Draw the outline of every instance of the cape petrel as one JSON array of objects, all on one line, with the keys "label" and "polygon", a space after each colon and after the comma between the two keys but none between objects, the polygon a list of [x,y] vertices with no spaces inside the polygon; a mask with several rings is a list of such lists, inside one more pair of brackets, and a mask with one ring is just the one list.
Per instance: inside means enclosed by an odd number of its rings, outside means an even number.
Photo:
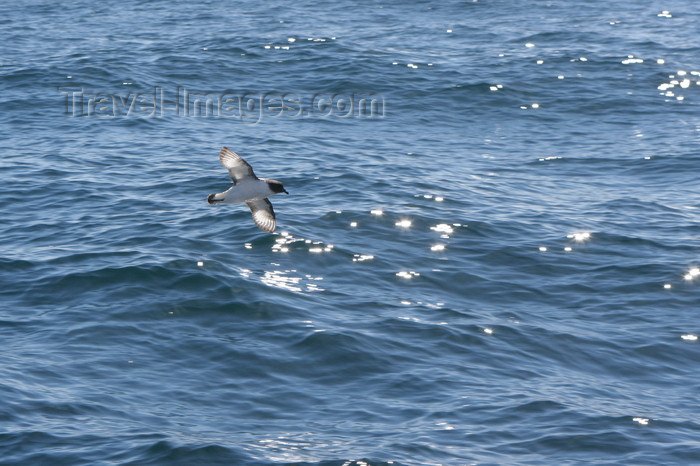
[{"label": "cape petrel", "polygon": [[227,147],[223,147],[219,154],[219,160],[227,170],[233,183],[232,187],[222,193],[210,194],[207,199],[208,203],[214,205],[218,204],[239,203],[245,202],[251,211],[254,222],[263,232],[274,233],[276,226],[276,221],[273,207],[268,198],[282,192],[289,194],[284,188],[281,182],[273,179],[259,178],[255,175],[251,166],[241,157]]}]

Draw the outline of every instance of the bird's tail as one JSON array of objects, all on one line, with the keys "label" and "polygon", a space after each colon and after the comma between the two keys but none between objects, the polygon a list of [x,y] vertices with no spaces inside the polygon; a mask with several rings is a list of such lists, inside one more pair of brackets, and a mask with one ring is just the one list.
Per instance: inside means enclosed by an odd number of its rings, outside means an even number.
[{"label": "bird's tail", "polygon": [[207,198],[207,202],[212,205],[215,205],[224,201],[224,193],[217,193],[215,194],[210,194]]}]

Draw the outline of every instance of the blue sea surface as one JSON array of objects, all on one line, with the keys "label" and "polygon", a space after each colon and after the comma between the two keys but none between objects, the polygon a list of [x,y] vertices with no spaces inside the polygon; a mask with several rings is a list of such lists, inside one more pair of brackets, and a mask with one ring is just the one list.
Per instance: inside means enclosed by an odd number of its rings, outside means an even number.
[{"label": "blue sea surface", "polygon": [[[0,4],[0,464],[265,465],[343,466],[509,464],[700,464],[700,73],[699,10],[688,1],[483,0],[432,2],[137,1],[107,2],[30,0]],[[231,185],[217,155],[222,146],[233,148],[253,166],[257,175],[281,180],[290,194],[272,197],[279,229],[272,235],[257,229],[245,204],[208,206],[206,197]]]}]

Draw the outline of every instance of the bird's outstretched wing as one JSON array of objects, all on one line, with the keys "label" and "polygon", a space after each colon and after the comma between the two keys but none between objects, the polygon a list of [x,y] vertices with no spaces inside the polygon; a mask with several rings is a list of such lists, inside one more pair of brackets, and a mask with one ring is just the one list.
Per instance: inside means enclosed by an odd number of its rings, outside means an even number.
[{"label": "bird's outstretched wing", "polygon": [[253,219],[256,225],[262,230],[269,233],[273,233],[276,228],[276,221],[273,207],[269,199],[265,198],[264,199],[247,201],[246,204],[251,210]]},{"label": "bird's outstretched wing", "polygon": [[218,155],[221,163],[228,171],[230,177],[234,185],[236,184],[244,178],[248,177],[252,177],[253,179],[257,179],[252,168],[244,159],[234,152],[226,147],[223,147]]}]

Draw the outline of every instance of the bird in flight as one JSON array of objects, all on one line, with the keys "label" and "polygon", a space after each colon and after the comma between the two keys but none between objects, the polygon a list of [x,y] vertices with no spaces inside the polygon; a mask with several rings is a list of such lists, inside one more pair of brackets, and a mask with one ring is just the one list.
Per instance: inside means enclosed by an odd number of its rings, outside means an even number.
[{"label": "bird in flight", "polygon": [[241,157],[227,147],[223,147],[219,154],[219,160],[227,170],[233,183],[232,187],[223,192],[209,195],[207,199],[208,203],[214,205],[218,204],[239,203],[245,202],[251,211],[254,222],[263,231],[273,233],[276,228],[276,220],[273,207],[268,198],[282,192],[289,194],[280,181],[264,178],[259,178],[255,175],[251,166]]}]

